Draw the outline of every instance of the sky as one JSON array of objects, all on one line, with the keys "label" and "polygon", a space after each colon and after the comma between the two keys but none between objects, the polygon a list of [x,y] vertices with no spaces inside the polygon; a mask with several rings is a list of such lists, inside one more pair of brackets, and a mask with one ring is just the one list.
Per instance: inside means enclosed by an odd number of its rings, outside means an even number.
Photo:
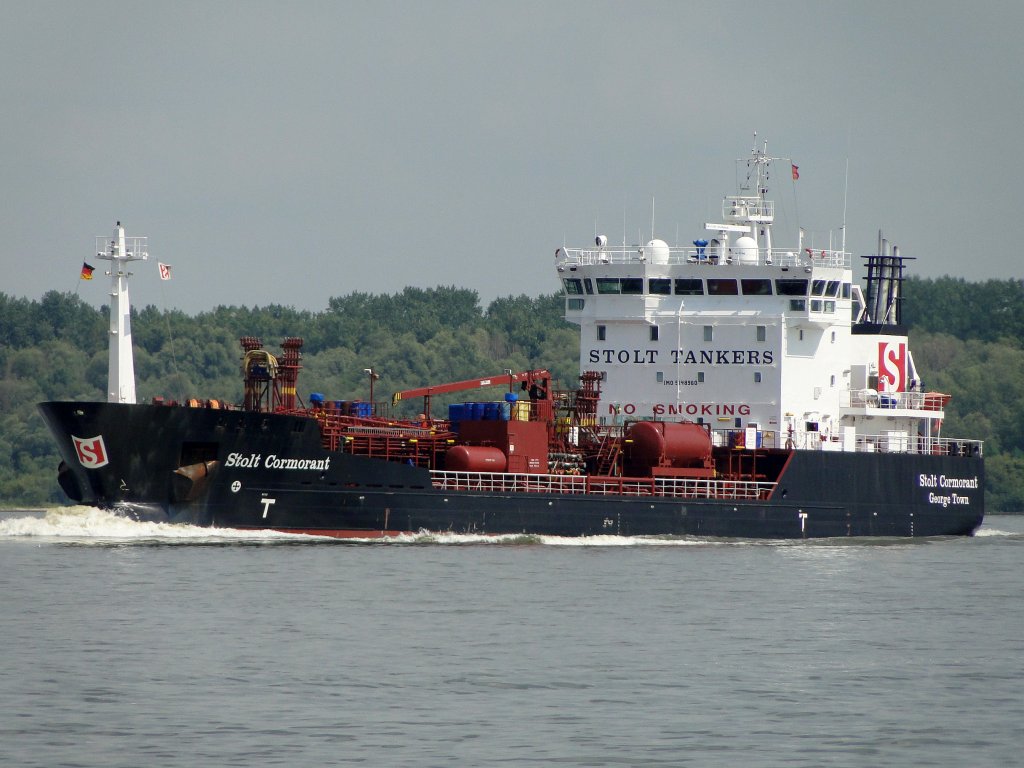
[{"label": "sky", "polygon": [[[0,259],[0,293],[35,299],[50,290],[71,291],[97,307],[109,301],[93,241],[123,221],[129,236],[147,236],[150,263],[136,264],[130,287],[133,303],[195,314],[222,305],[284,305],[321,312],[332,296],[449,285],[476,290],[484,306],[496,297],[558,291],[552,256],[559,245],[584,246],[600,231],[614,244],[659,238],[684,245],[705,234],[702,223],[719,218],[722,196],[736,192],[736,159],[748,156],[755,140],[800,167],[799,182],[778,164],[769,184],[779,212],[774,245],[795,245],[798,226],[823,247],[846,225],[846,248],[856,256],[875,252],[879,228],[910,257],[913,274],[981,279],[1023,277],[1019,247],[1002,243],[1018,228],[1011,198],[1024,176],[1024,9],[1022,2],[667,2],[576,0],[529,2],[310,2],[4,0],[0,5]],[[99,280],[78,280],[83,260],[96,266]],[[160,282],[156,261],[173,265],[173,280]]]}]

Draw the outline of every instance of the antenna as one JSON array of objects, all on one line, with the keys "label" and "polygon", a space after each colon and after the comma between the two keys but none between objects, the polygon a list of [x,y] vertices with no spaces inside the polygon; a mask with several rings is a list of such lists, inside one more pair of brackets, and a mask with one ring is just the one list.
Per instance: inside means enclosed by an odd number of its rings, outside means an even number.
[{"label": "antenna", "polygon": [[651,227],[651,240],[653,241],[655,236],[654,232],[655,228],[654,224],[655,220],[655,197],[652,193],[652,204]]},{"label": "antenna", "polygon": [[847,214],[848,187],[849,167],[849,157],[847,157],[844,184],[844,201],[843,210],[842,239],[841,250],[845,253],[846,232]]}]

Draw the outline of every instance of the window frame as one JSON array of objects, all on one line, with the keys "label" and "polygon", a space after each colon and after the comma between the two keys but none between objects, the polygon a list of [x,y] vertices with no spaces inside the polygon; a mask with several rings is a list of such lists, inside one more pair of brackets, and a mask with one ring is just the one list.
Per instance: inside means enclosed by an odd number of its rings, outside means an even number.
[{"label": "window frame", "polygon": [[704,281],[699,278],[675,278],[673,286],[674,294],[682,296],[694,296],[705,295]]}]

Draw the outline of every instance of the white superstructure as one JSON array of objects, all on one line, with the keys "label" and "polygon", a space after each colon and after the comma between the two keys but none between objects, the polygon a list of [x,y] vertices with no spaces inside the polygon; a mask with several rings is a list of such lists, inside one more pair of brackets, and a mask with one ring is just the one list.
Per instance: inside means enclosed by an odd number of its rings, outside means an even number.
[{"label": "white superstructure", "polygon": [[924,393],[915,368],[900,315],[903,258],[880,241],[880,255],[868,257],[868,296],[853,284],[851,256],[843,250],[805,247],[801,233],[794,248],[780,249],[773,246],[774,203],[767,198],[767,168],[774,159],[756,147],[747,161],[746,187],[724,199],[720,221],[705,223],[707,235],[680,249],[655,238],[641,246],[613,247],[600,234],[591,248],[558,248],[554,259],[566,293],[566,319],[581,326],[580,371],[600,371],[603,379],[598,421],[611,425],[631,419],[687,420],[710,424],[722,440],[737,429],[768,446],[853,451],[923,451],[934,447],[946,397]]},{"label": "white superstructure", "polygon": [[108,402],[119,403],[136,403],[136,396],[131,333],[130,304],[128,289],[128,279],[132,273],[126,270],[129,262],[147,259],[146,246],[147,237],[126,237],[124,227],[118,221],[112,238],[96,236],[97,258],[110,261],[111,265],[106,274],[111,278],[109,320]]}]

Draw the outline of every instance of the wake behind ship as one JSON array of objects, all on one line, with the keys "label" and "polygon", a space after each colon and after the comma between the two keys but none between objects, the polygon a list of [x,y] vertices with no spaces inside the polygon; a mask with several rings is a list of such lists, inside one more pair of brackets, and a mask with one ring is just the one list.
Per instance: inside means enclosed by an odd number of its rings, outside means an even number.
[{"label": "wake behind ship", "polygon": [[[558,389],[547,369],[513,372],[394,393],[392,406],[423,397],[421,413],[414,419],[395,418],[384,404],[299,395],[302,339],[287,338],[276,356],[254,337],[242,338],[242,401],[236,405],[213,400],[135,402],[126,263],[145,257],[145,238],[126,238],[120,223],[96,256],[111,261],[111,345],[108,402],[47,402],[39,407],[62,452],[58,480],[69,499],[160,521],[362,538],[428,531],[485,534],[757,537],[916,536],[971,534],[982,524],[984,509],[982,442],[940,436],[948,394],[926,390],[914,363],[901,315],[905,257],[880,239],[878,253],[867,257],[865,290],[852,282],[852,259],[844,249],[820,248],[802,240],[787,250],[772,245],[773,203],[766,195],[770,156],[755,147],[739,192],[723,199],[722,216],[688,247],[670,247],[662,240],[615,248],[600,234],[591,248],[557,248],[554,265],[565,292],[566,318],[580,326],[580,380],[573,389]],[[431,397],[459,392],[495,392],[500,396],[449,405],[446,415],[431,414]]]}]

